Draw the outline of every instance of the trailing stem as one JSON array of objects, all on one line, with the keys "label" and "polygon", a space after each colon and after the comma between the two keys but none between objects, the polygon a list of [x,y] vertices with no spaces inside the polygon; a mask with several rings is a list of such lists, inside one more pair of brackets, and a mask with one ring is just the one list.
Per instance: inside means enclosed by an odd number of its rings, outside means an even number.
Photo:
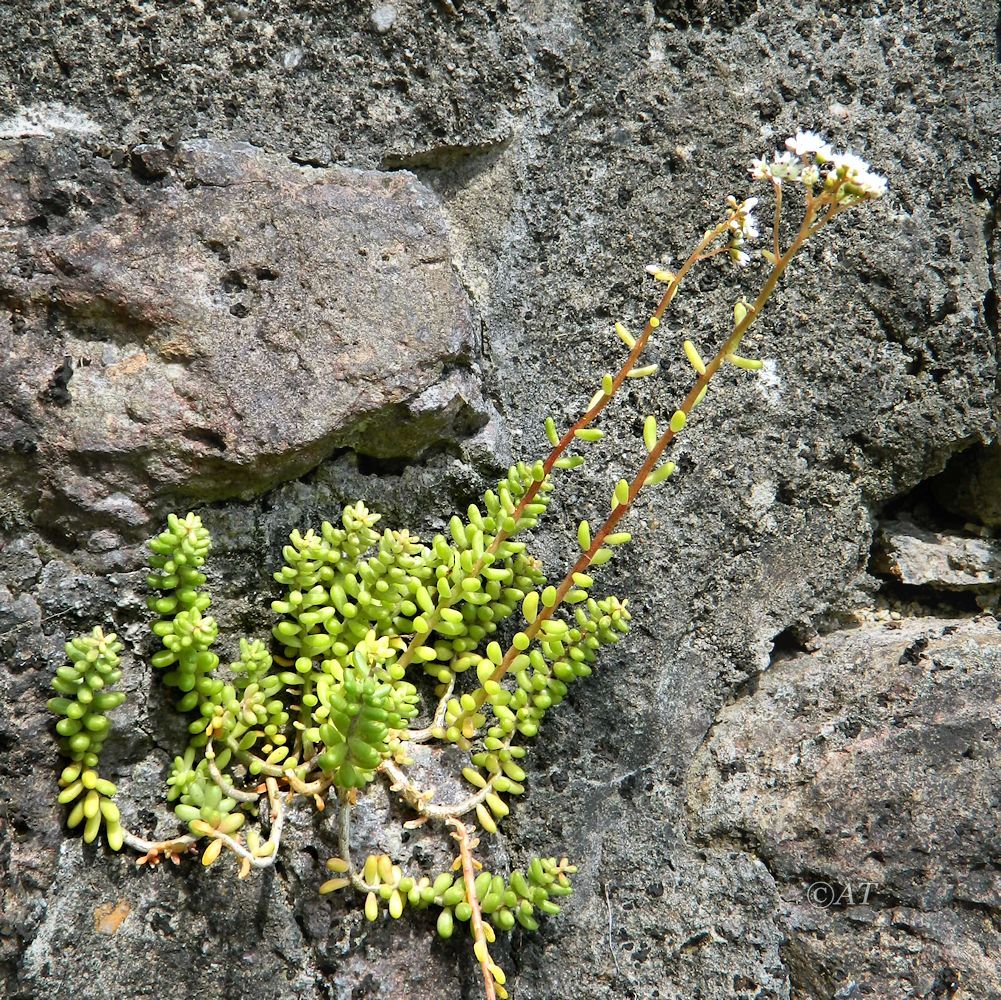
[{"label": "trailing stem", "polygon": [[468,829],[463,822],[455,817],[450,817],[448,823],[454,829],[453,838],[458,842],[462,876],[466,893],[466,898],[471,908],[470,924],[474,942],[474,953],[479,962],[483,978],[486,1000],[497,1000],[496,981],[501,972],[490,957],[478,898],[475,886],[474,860],[472,856],[472,848],[478,844],[478,840],[471,841]]}]

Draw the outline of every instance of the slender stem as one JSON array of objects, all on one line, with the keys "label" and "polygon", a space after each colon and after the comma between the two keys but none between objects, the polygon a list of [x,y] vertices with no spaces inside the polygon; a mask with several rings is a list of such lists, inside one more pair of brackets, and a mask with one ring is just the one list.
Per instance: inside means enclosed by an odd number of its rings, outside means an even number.
[{"label": "slender stem", "polygon": [[328,789],[333,782],[333,777],[324,775],[310,782],[306,782],[300,779],[293,773],[287,773],[286,777],[289,783],[289,787],[295,792],[299,794],[317,796],[321,794]]},{"label": "slender stem", "polygon": [[[660,301],[612,382],[611,390],[601,395],[562,436],[543,463],[545,474],[542,480],[532,483],[515,508],[511,515],[516,524],[528,505],[533,502],[546,478],[552,471],[558,461],[576,438],[576,432],[587,427],[606,407],[628,376],[660,321],[674,299],[684,278],[696,264],[705,259],[704,252],[727,231],[735,213],[731,212],[724,221],[706,232],[695,249],[670,281]],[[438,623],[443,609],[449,607],[459,588],[453,587],[449,596],[441,599],[433,611],[426,616],[427,631],[415,634],[396,665],[406,667],[411,663],[418,648]],[[478,575],[486,564],[487,557],[494,554],[511,535],[501,527],[485,551],[466,576],[472,578]]]},{"label": "slender stem", "polygon": [[814,225],[809,234],[811,236],[818,232],[825,226],[837,215],[846,210],[845,206],[843,206],[835,202],[828,209],[820,219]]},{"label": "slender stem", "polygon": [[182,835],[162,841],[151,841],[134,834],[123,827],[123,843],[135,850],[145,852],[148,861],[160,855],[178,855],[197,842],[197,838],[191,835]]},{"label": "slender stem", "polygon": [[708,261],[720,255],[729,253],[731,248],[728,244],[717,248],[704,254],[700,258],[701,261]]},{"label": "slender stem", "polygon": [[417,730],[408,730],[403,733],[402,738],[410,743],[422,743],[434,737],[435,732],[443,728],[448,704],[454,690],[455,680],[454,674],[450,679],[435,711],[431,725],[423,729]]},{"label": "slender stem", "polygon": [[382,763],[379,769],[390,778],[392,790],[400,792],[403,799],[419,814],[430,819],[442,819],[449,820],[475,810],[478,805],[482,804],[493,789],[494,776],[490,777],[484,787],[460,802],[445,805],[431,804],[429,793],[414,785],[397,765],[388,760]]},{"label": "slender stem", "polygon": [[283,831],[285,812],[284,800],[273,777],[266,778],[267,793],[270,807],[271,828],[268,839],[256,852],[252,852],[239,842],[230,836],[219,832],[214,832],[208,835],[220,842],[243,860],[247,868],[264,869],[275,865]]},{"label": "slender stem", "polygon": [[352,858],[350,844],[350,829],[351,805],[347,798],[342,795],[339,800],[338,825],[338,840],[340,856],[348,866],[348,874],[354,887],[360,891],[366,893],[379,890],[379,885],[369,885],[355,867]]},{"label": "slender stem", "polygon": [[256,791],[244,791],[233,786],[225,777],[218,768],[212,740],[207,741],[205,749],[205,756],[207,760],[210,773],[217,786],[228,796],[242,802],[255,802],[260,798],[260,793]]},{"label": "slender stem", "polygon": [[772,183],[774,191],[774,199],[775,205],[774,209],[773,232],[773,251],[776,261],[781,257],[779,227],[781,218],[782,196],[782,187],[781,180],[772,177]]},{"label": "slender stem", "polygon": [[273,777],[284,777],[286,772],[281,767],[271,764],[248,751],[241,750],[236,739],[228,737],[226,742],[227,746],[241,763],[258,765],[262,774]]},{"label": "slender stem", "polygon": [[248,765],[254,763],[263,775],[278,778],[288,778],[291,773],[304,780],[310,767],[319,755],[315,754],[294,768],[283,767],[269,762],[245,750],[241,750],[236,739],[229,736],[226,741],[226,745],[240,762]]},{"label": "slender stem", "polygon": [[475,887],[475,877],[468,828],[458,819],[452,816],[447,822],[457,831],[453,835],[459,845],[462,872],[467,901],[471,909],[470,923],[474,941],[474,950],[480,963],[487,1000],[496,1000],[495,982],[492,970],[493,963],[490,958],[483,926],[483,922]]},{"label": "slender stem", "polygon": [[[283,801],[275,780],[270,778],[267,781],[267,792],[271,810],[272,826],[267,844],[273,845],[266,857],[259,856],[253,853],[229,835],[218,832],[213,832],[207,835],[220,841],[253,868],[266,868],[274,864],[277,854],[282,834],[285,813]],[[123,829],[123,842],[135,850],[144,852],[145,856],[140,861],[152,861],[162,855],[177,856],[201,838],[191,835],[183,835],[163,841],[149,841]]]},{"label": "slender stem", "polygon": [[[834,190],[814,199],[808,195],[804,216],[796,237],[785,254],[777,258],[755,301],[743,318],[734,328],[724,344],[699,376],[678,408],[688,417],[702,393],[729,355],[735,351],[749,327],[756,321],[789,263],[810,237],[837,214],[836,195]],[[555,604],[540,609],[538,617],[523,631],[530,641],[537,636],[546,620],[551,617],[574,585],[572,576],[586,571],[607,537],[629,510],[667,447],[674,439],[676,432],[669,428],[658,440],[630,484],[627,500],[617,505],[593,538],[590,546],[567,573],[557,589]],[[519,652],[512,644],[489,679],[498,683],[510,668]],[[453,724],[458,727],[485,703],[488,695],[482,686],[472,696],[475,702],[474,710],[461,712]],[[815,227],[818,206],[831,204]]]}]

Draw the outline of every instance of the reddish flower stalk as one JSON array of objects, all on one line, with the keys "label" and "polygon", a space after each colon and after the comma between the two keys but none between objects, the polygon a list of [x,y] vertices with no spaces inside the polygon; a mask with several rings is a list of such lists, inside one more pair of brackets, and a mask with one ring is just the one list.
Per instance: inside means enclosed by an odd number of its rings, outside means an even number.
[{"label": "reddish flower stalk", "polygon": [[[696,380],[676,411],[688,417],[712,379],[729,356],[735,352],[748,329],[758,318],[790,262],[810,237],[817,233],[845,208],[838,200],[838,186],[817,196],[808,195],[803,219],[796,236],[785,253],[777,253],[771,270],[754,302],[735,326],[729,337]],[[658,439],[629,485],[628,497],[613,508],[612,512],[592,538],[591,543],[564,577],[556,591],[555,604],[540,607],[537,617],[522,631],[529,640],[534,640],[574,586],[573,575],[586,572],[606,539],[631,508],[666,449],[680,431],[670,426]],[[512,644],[487,681],[498,682],[505,676],[520,651]],[[464,722],[486,702],[488,695],[483,687],[473,694],[475,708],[461,713],[452,724],[461,730]],[[775,218],[774,246],[778,247],[779,214]],[[672,281],[669,295],[677,285]]]},{"label": "reddish flower stalk", "polygon": [[[526,509],[535,499],[543,483],[575,439],[577,432],[589,426],[606,407],[629,375],[677,293],[684,278],[696,264],[707,258],[705,251],[727,231],[734,216],[732,211],[722,222],[705,233],[701,241],[670,281],[657,307],[632,347],[628,356],[614,377],[609,391],[602,394],[571,426],[553,447],[543,464],[545,477],[531,484],[511,514],[516,525]],[[425,616],[429,631],[415,634],[397,662],[398,667],[406,667],[411,663],[418,647],[422,645],[438,623],[442,609],[450,605],[451,597],[438,601],[434,611]],[[501,528],[480,558],[466,575],[470,578],[476,577],[484,567],[486,558],[495,553],[511,533]]]}]

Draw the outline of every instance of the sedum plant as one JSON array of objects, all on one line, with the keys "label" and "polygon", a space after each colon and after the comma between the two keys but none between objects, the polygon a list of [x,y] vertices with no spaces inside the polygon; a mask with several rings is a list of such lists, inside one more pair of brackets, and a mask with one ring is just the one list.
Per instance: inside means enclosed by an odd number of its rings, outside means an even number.
[{"label": "sedum plant", "polygon": [[[479,859],[481,836],[494,834],[528,781],[524,762],[531,740],[574,683],[591,675],[602,648],[622,639],[631,619],[625,599],[594,595],[594,574],[631,536],[618,528],[641,494],[670,478],[676,464],[661,460],[724,365],[754,372],[762,363],[736,354],[748,329],[758,320],[787,267],[806,243],[844,212],[884,194],[886,182],[853,154],[837,154],[814,133],[800,132],[770,161],[754,160],[751,177],[770,185],[774,199],[771,237],[760,253],[768,270],[755,298],[735,303],[732,328],[709,361],[686,339],[681,347],[695,374],[690,390],[665,419],[649,414],[642,425],[647,458],[611,491],[610,512],[601,524],[578,523],[579,556],[559,580],[550,583],[524,541],[547,511],[558,472],[574,470],[586,460],[577,450],[603,436],[595,424],[628,379],[652,376],[657,368],[641,356],[692,269],[717,256],[745,266],[758,231],[753,212],[758,199],[727,199],[725,211],[675,272],[656,264],[647,269],[664,287],[659,303],[638,336],[615,324],[627,353],[617,373],[603,375],[599,388],[575,422],[561,431],[551,417],[544,422],[551,451],[533,464],[521,462],[428,544],[404,530],[377,529],[380,517],[360,502],[345,508],[338,523],[291,535],[275,580],[282,587],[269,640],[239,638],[235,659],[222,668],[203,568],[211,548],[210,534],[196,515],[170,516],[165,530],[150,542],[152,630],[160,645],[151,660],[188,720],[189,741],[166,776],[167,797],[184,828],[170,839],[152,842],[124,828],[115,802],[116,786],[100,773],[100,754],[111,728],[108,715],[125,697],[112,686],[119,680],[122,643],[99,628],[66,644],[69,663],[57,669],[51,707],[67,764],[61,775],[59,801],[70,807],[68,823],[93,842],[102,830],[110,849],[134,848],[148,864],[197,852],[206,867],[226,855],[235,859],[241,877],[275,863],[287,809],[300,798],[334,812],[339,848],[319,893],[357,892],[367,919],[398,918],[408,909],[433,909],[438,933],[446,939],[466,924],[487,998],[506,997],[505,975],[490,955],[496,932],[537,928],[540,916],[557,914],[576,868],[563,856],[534,857],[523,870],[491,873]],[[384,781],[412,813],[406,825],[435,824],[455,841],[455,861],[447,871],[406,871],[388,855],[371,853],[356,862],[351,813],[374,781]],[[453,801],[413,778],[414,756],[423,745],[457,747],[467,755],[461,774],[468,793]],[[785,193],[796,188],[802,215],[783,247]]]}]

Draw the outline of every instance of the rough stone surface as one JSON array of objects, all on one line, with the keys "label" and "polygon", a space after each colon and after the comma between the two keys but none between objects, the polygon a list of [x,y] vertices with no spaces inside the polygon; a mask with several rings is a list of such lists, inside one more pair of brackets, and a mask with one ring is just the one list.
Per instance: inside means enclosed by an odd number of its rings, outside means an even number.
[{"label": "rough stone surface", "polygon": [[909,586],[926,586],[942,590],[994,591],[998,586],[1001,569],[1001,545],[994,539],[965,536],[949,532],[934,532],[907,521],[884,521],[880,527],[877,552],[874,561],[874,568]]},{"label": "rough stone surface", "polygon": [[999,764],[1001,636],[995,617],[961,623],[932,619],[866,627],[825,637],[816,652],[776,660],[751,693],[723,709],[687,775],[689,821],[695,838],[711,844],[740,844],[770,870],[783,900],[784,957],[804,978],[793,996],[869,995],[881,997],[949,995],[948,982],[959,983],[959,996],[997,996],[997,957],[1001,941],[996,915],[1001,902],[1001,877],[997,869],[1001,816],[996,777]]},{"label": "rough stone surface", "polygon": [[[0,292],[5,313],[2,375],[6,386],[0,418],[1,491],[17,496],[51,523],[67,515],[91,527],[135,527],[177,496],[213,499],[265,488],[305,473],[339,446],[381,457],[411,456],[486,422],[476,380],[468,368],[476,353],[473,314],[453,267],[438,200],[411,175],[297,167],[243,144],[188,142],[171,149],[147,145],[131,149],[131,171],[51,142],[9,142],[0,155],[0,193],[8,233]],[[446,367],[455,377],[440,381]]]},{"label": "rough stone surface", "polygon": [[[341,503],[364,496],[389,522],[429,534],[480,493],[495,473],[498,456],[535,457],[547,412],[564,426],[622,355],[609,327],[619,317],[635,329],[654,301],[642,265],[666,256],[676,261],[716,215],[726,194],[744,194],[746,164],[800,126],[853,146],[890,177],[885,203],[840,222],[794,267],[748,350],[769,360],[759,379],[727,373],[676,448],[677,478],[642,505],[631,525],[635,543],[603,571],[600,584],[632,598],[636,627],[549,720],[529,760],[529,792],[492,848],[499,865],[537,851],[570,853],[580,864],[578,888],[563,912],[534,935],[516,935],[499,952],[516,999],[997,997],[997,979],[988,978],[999,906],[983,887],[990,832],[963,796],[985,794],[979,758],[965,758],[941,729],[953,711],[969,731],[988,701],[986,653],[953,703],[936,700],[913,666],[916,700],[899,739],[942,733],[940,756],[921,743],[872,752],[878,778],[904,803],[906,787],[934,790],[939,868],[930,870],[930,895],[907,873],[928,866],[919,811],[888,816],[870,786],[840,808],[850,833],[868,819],[904,835],[883,851],[892,894],[835,912],[809,906],[806,862],[826,847],[846,875],[869,870],[822,815],[789,849],[789,874],[742,833],[756,824],[753,797],[693,798],[730,700],[765,709],[751,693],[776,644],[785,651],[818,624],[866,600],[872,525],[884,505],[941,472],[954,454],[997,438],[997,203],[1001,185],[997,10],[966,0],[923,3],[399,1],[386,32],[376,4],[70,4],[36,0],[0,8],[2,155],[39,150],[27,177],[47,177],[48,149],[81,164],[81,196],[107,205],[99,177],[134,178],[138,199],[222,195],[177,183],[174,153],[187,142],[248,142],[267,151],[269,178],[297,165],[411,172],[438,195],[452,258],[479,320],[484,386],[502,417],[471,438],[460,420],[444,433],[455,438],[416,461],[402,446],[389,462],[353,450],[254,498],[209,504],[200,510],[219,540],[211,569],[223,632],[262,634],[283,537],[332,515]],[[126,638],[130,697],[106,754],[131,822],[170,829],[161,795],[168,757],[184,739],[143,659],[150,648],[142,603],[142,555],[129,520],[156,512],[144,493],[83,517],[62,499],[35,520],[30,494],[21,495],[40,470],[20,458],[23,479],[0,498],[0,971],[7,994],[19,999],[141,995],[149,969],[164,970],[168,990],[196,997],[397,998],[412,978],[411,996],[478,995],[468,949],[437,942],[422,921],[368,926],[350,901],[314,895],[330,832],[322,818],[297,817],[275,879],[237,886],[197,865],[151,875],[125,861],[84,849],[61,829],[45,688],[68,634],[111,624]],[[691,336],[707,351],[759,274],[703,266],[679,298],[651,352],[662,376],[633,385],[606,422],[607,438],[562,490],[540,556],[555,575],[567,563],[575,519],[605,510],[611,483],[642,454],[636,436],[646,411],[666,416],[687,384],[680,334]],[[37,191],[50,200],[29,234],[33,246],[79,239],[85,205],[70,191]],[[380,833],[389,804],[375,798],[357,836],[368,845],[400,852],[398,825]],[[115,935],[90,931],[126,899],[131,910]],[[221,474],[211,448],[189,468],[195,478]],[[832,692],[845,711],[864,690],[861,679]],[[764,753],[792,730],[755,726]],[[284,278],[311,280],[320,262],[311,257]],[[401,411],[387,431],[407,436],[416,418]],[[833,633],[831,653],[868,633]],[[949,900],[950,878],[976,901]],[[45,409],[47,433],[68,408]],[[87,224],[112,227],[121,206]],[[976,834],[948,824],[947,804]],[[429,849],[434,838],[416,836],[407,850]]]}]

